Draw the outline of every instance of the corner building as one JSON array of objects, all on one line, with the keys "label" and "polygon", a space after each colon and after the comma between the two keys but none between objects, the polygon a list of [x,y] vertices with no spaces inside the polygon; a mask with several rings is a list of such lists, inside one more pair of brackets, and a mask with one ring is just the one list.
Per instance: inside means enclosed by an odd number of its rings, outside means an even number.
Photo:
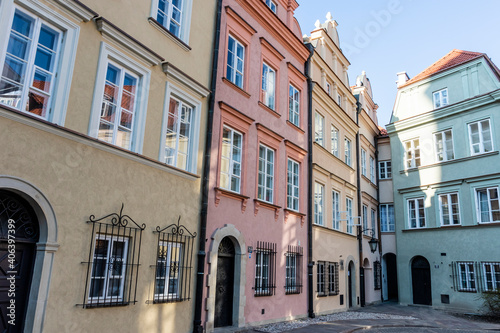
[{"label": "corner building", "polygon": [[219,327],[241,327],[291,319],[307,315],[307,308],[305,283],[306,273],[307,227],[306,223],[307,201],[307,80],[303,71],[309,52],[302,42],[300,27],[292,15],[299,4],[295,1],[223,0],[221,6],[219,53],[217,64],[216,90],[212,132],[208,199],[206,255],[202,324],[207,333]]}]

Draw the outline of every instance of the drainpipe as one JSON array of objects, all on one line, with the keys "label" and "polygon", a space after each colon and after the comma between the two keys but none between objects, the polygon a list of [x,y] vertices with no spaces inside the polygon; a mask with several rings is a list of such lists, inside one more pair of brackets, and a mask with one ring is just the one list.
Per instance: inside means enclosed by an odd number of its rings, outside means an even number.
[{"label": "drainpipe", "polygon": [[308,92],[307,98],[308,102],[308,152],[308,188],[307,192],[308,198],[307,218],[308,232],[308,288],[308,316],[311,318],[315,318],[313,301],[313,268],[314,264],[313,259],[313,251],[312,220],[313,213],[312,211],[313,205],[312,201],[313,195],[313,181],[312,166],[313,162],[312,155],[313,148],[312,127],[313,118],[312,113],[312,97],[313,83],[310,74],[310,65],[311,59],[314,53],[314,47],[309,43],[304,45],[309,49],[310,53],[305,65],[305,69],[304,72],[307,78]]},{"label": "drainpipe", "polygon": [[[382,238],[380,222],[380,198],[379,177],[379,173],[378,171],[376,172],[377,198],[377,203],[378,201],[379,205],[377,208],[377,219],[378,223],[377,224],[378,246],[380,261],[380,266],[382,263]],[[379,137],[378,135],[375,139],[375,166],[376,166],[375,170],[379,170],[378,169],[378,153],[379,155],[378,147],[378,143]],[[383,302],[383,293],[384,287],[382,281],[383,281],[382,276],[382,268],[380,273],[381,298],[381,302]]]},{"label": "drainpipe", "polygon": [[[359,255],[359,263],[360,295],[360,303],[361,307],[365,307],[365,293],[364,276],[363,257],[362,240],[363,242],[362,227],[362,217],[361,213],[362,211],[361,207],[362,203],[361,186],[361,179],[360,156],[360,133],[359,128],[356,134],[356,164],[357,168],[356,172],[357,178],[357,204],[358,216],[360,217],[357,228]],[[356,104],[357,107],[356,112],[356,123],[359,127],[359,115],[362,110],[361,105],[359,101],[359,95],[355,95],[357,101]]]},{"label": "drainpipe", "polygon": [[202,198],[200,218],[199,240],[198,248],[195,305],[193,333],[203,333],[203,328],[201,320],[203,297],[203,288],[205,261],[206,255],[205,246],[207,219],[210,166],[212,139],[213,117],[215,102],[215,97],[217,77],[219,53],[220,28],[221,24],[221,16],[222,0],[217,0],[215,34],[213,45],[212,58],[211,92],[209,99],[209,105],[207,119],[207,126],[204,159],[202,185]]}]

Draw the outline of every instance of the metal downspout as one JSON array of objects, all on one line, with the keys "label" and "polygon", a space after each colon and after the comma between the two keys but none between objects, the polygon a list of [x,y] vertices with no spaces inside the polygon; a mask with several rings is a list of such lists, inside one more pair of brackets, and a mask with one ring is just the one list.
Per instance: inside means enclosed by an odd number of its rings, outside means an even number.
[{"label": "metal downspout", "polygon": [[362,203],[361,189],[361,185],[360,152],[360,142],[359,119],[359,114],[362,110],[358,98],[360,97],[356,96],[357,102],[356,123],[358,126],[358,130],[356,134],[356,165],[357,187],[357,207],[359,219],[357,228],[359,255],[359,267],[360,299],[360,303],[361,307],[365,307],[365,291],[364,278],[363,257],[362,240],[363,242],[362,227],[362,211],[361,207]]}]

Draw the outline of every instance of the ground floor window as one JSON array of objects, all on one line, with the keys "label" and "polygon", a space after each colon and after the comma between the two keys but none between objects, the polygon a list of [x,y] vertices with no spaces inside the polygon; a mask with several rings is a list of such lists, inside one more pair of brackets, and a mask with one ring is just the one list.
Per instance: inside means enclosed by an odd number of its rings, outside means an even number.
[{"label": "ground floor window", "polygon": [[257,248],[255,251],[256,256],[255,277],[255,282],[254,286],[255,296],[269,296],[274,295],[275,291],[276,263],[276,243],[258,242],[257,243]]},{"label": "ground floor window", "polygon": [[286,259],[285,290],[286,294],[297,294],[301,293],[302,289],[302,265],[303,247],[289,246],[286,255]]}]

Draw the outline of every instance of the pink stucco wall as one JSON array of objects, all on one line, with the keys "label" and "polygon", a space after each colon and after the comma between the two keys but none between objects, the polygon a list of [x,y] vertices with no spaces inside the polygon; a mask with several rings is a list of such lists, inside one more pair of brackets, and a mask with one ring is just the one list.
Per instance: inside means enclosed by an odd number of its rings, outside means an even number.
[{"label": "pink stucco wall", "polygon": [[[308,52],[301,42],[300,31],[292,15],[295,5],[295,1],[278,1],[278,14],[273,14],[261,0],[223,0],[220,45],[210,168],[208,216],[206,250],[208,254],[213,242],[211,237],[227,224],[233,224],[245,241],[246,271],[244,315],[245,323],[239,323],[240,326],[305,315],[307,311],[307,219],[305,215],[307,211],[307,84],[303,71]],[[219,186],[220,164],[220,149],[223,124],[244,133],[241,196],[232,196],[216,190]],[[255,275],[255,255],[247,253],[248,245],[256,249],[258,240],[277,244],[276,264],[276,290],[273,296],[255,297],[253,288]],[[275,150],[274,199],[271,206],[254,202],[257,196],[258,152],[260,142]],[[226,80],[227,40],[229,33],[245,46],[244,86],[242,90]],[[289,245],[303,247],[302,268],[302,293],[294,295],[285,295],[285,254]],[[299,214],[287,214],[286,209],[287,160],[288,156],[300,163],[300,193]],[[276,101],[275,112],[261,104],[262,64],[263,60],[274,68],[277,74]],[[298,128],[288,122],[288,93],[290,83],[300,90],[300,123]],[[211,286],[204,286],[204,310],[213,306],[213,299],[207,299]],[[202,321],[206,327],[213,325],[208,315],[208,311],[204,311]],[[205,269],[206,275],[217,262],[208,263],[208,255]],[[241,274],[236,268],[235,275]]]}]

